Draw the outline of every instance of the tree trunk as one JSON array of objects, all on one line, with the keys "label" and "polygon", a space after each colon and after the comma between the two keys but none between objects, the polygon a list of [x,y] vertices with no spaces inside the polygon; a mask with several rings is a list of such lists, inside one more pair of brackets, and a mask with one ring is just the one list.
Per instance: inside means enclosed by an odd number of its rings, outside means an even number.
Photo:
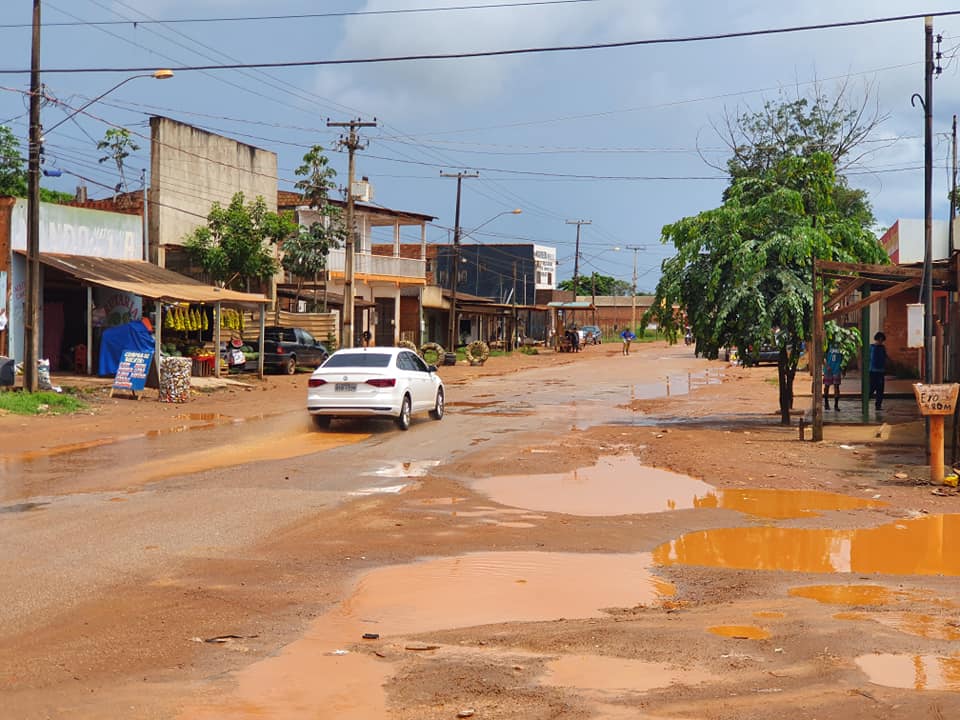
[{"label": "tree trunk", "polygon": [[790,411],[792,404],[792,387],[785,348],[781,348],[778,363],[778,374],[779,400],[781,420],[781,425],[788,426],[791,424]]}]

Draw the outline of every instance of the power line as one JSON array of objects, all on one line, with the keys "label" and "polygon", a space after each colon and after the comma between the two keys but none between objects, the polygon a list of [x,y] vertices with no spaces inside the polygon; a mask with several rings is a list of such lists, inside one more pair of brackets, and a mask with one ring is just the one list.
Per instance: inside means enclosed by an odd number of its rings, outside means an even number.
[{"label": "power line", "polygon": [[[218,64],[185,66],[170,68],[177,72],[264,68],[285,68],[388,63],[416,61],[478,58],[579,51],[688,43],[763,36],[891,23],[930,17],[940,17],[960,15],[960,10],[872,18],[859,20],[791,26],[745,31],[699,35],[644,39],[603,43],[592,43],[467,52],[426,54],[341,59]],[[44,68],[43,73],[79,73],[150,72],[156,68],[145,67]],[[0,70],[1,75],[30,73],[30,69]]]},{"label": "power line", "polygon": [[[431,7],[388,10],[340,11],[276,15],[248,16],[229,16],[202,18],[183,18],[165,19],[84,21],[44,23],[44,27],[67,27],[117,25],[143,25],[157,23],[171,24],[229,22],[292,20],[369,16],[434,13],[456,11],[497,9],[592,3],[600,0],[529,0],[524,2],[485,4],[487,5],[468,5],[444,7]],[[30,24],[20,23],[18,24],[0,24],[0,28],[28,28]]]}]

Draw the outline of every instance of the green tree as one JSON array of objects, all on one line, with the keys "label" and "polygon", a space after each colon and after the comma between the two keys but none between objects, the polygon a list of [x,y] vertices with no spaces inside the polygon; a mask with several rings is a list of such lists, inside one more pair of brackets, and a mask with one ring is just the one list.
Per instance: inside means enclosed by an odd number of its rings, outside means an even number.
[{"label": "green tree", "polygon": [[127,184],[124,169],[124,162],[131,153],[140,150],[139,146],[132,140],[129,129],[123,128],[111,128],[105,131],[104,139],[97,143],[97,149],[109,151],[106,155],[100,158],[97,162],[102,163],[113,159],[120,177],[120,185],[127,190]]},{"label": "green tree", "polygon": [[[578,277],[576,296],[589,296],[593,294],[600,296],[629,296],[631,292],[631,285],[625,282],[609,276],[592,273],[593,274]],[[574,290],[572,278],[558,283],[558,289],[569,291]]]},{"label": "green tree", "polygon": [[238,191],[226,208],[214,202],[207,218],[207,225],[196,228],[184,238],[184,247],[192,261],[200,265],[213,281],[227,287],[249,291],[252,281],[264,282],[274,275],[277,269],[276,261],[269,249],[269,244],[281,242],[295,230],[295,225],[288,217],[268,211],[264,199],[259,196],[252,202],[246,205],[244,194]]},{"label": "green tree", "polygon": [[[0,196],[26,197],[28,188],[26,162],[20,153],[19,143],[16,137],[8,127],[0,125]],[[74,199],[73,195],[40,187],[40,199],[45,202],[63,203]]]},{"label": "green tree", "polygon": [[[294,171],[300,179],[294,186],[302,193],[309,207],[317,212],[323,220],[311,223],[309,227],[301,226],[298,232],[285,239],[281,246],[283,253],[282,266],[297,277],[297,296],[298,301],[304,277],[312,277],[314,284],[314,305],[317,306],[316,285],[319,276],[326,268],[328,255],[331,249],[339,248],[346,237],[346,229],[343,221],[341,209],[329,202],[329,194],[334,188],[335,169],[331,168],[321,146],[316,144],[304,155],[302,164]],[[325,282],[323,311],[326,312],[326,286]]]},{"label": "green tree", "polygon": [[[792,387],[803,342],[809,337],[812,315],[812,263],[814,258],[846,262],[885,263],[886,255],[863,221],[865,216],[841,211],[837,204],[838,184],[830,154],[816,151],[810,155],[786,157],[757,175],[744,175],[734,179],[721,206],[663,227],[661,241],[675,245],[676,255],[664,262],[654,304],[644,321],[653,318],[674,342],[688,322],[697,340],[697,352],[715,359],[721,347],[737,346],[749,359],[749,350],[774,341],[779,351],[778,370],[781,422],[788,425],[793,399]],[[682,308],[686,316],[676,312],[674,307]]]}]

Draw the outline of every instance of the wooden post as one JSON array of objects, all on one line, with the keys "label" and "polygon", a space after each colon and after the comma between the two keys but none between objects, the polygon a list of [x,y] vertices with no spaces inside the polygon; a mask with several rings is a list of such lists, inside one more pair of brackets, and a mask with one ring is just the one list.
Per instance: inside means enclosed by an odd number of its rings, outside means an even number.
[{"label": "wooden post", "polygon": [[[869,420],[870,382],[869,372],[870,368],[870,346],[871,342],[870,309],[868,305],[860,310],[861,354],[860,362],[861,370],[861,410],[864,421]],[[861,298],[869,297],[871,290],[870,285],[865,285],[861,291]]]},{"label": "wooden post", "polygon": [[956,384],[924,384],[918,383],[913,386],[916,399],[920,412],[928,420],[929,436],[929,452],[930,474],[931,481],[935,484],[942,484],[944,477],[944,416],[953,413],[960,385]]},{"label": "wooden post", "polygon": [[816,258],[813,267],[813,328],[810,352],[810,357],[812,368],[812,395],[813,399],[812,416],[812,440],[816,442],[823,440],[823,400],[822,371],[824,336],[823,305],[823,289]]},{"label": "wooden post", "polygon": [[931,482],[938,485],[943,483],[944,475],[944,415],[929,415],[930,427],[930,474]]},{"label": "wooden post", "polygon": [[213,341],[215,346],[215,356],[214,374],[216,378],[221,378],[221,344],[222,340],[221,329],[222,305],[220,301],[215,302],[214,333]]},{"label": "wooden post", "polygon": [[[258,377],[261,381],[264,377],[264,356],[265,334],[265,312],[266,308],[264,304],[259,304],[259,328]],[[352,333],[352,317],[350,328]],[[346,347],[353,347],[352,343]]]}]

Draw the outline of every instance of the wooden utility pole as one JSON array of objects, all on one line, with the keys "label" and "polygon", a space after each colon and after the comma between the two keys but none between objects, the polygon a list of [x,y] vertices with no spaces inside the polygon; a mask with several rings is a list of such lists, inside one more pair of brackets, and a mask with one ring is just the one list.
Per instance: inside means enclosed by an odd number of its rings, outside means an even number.
[{"label": "wooden utility pole", "polygon": [[40,323],[40,262],[39,215],[40,195],[39,191],[41,134],[40,117],[41,88],[40,73],[41,7],[40,0],[33,0],[31,71],[31,88],[29,106],[27,225],[27,279],[26,315],[24,325],[24,389],[32,393],[38,391],[38,363],[40,351],[39,331]]},{"label": "wooden utility pole", "polygon": [[354,213],[354,196],[353,189],[355,177],[355,152],[366,147],[366,143],[361,142],[357,131],[360,127],[377,127],[376,119],[367,122],[358,119],[345,122],[337,122],[327,121],[327,127],[349,128],[349,134],[340,138],[339,145],[348,149],[348,178],[346,218],[347,230],[345,244],[344,279],[344,297],[340,331],[340,348],[354,347],[354,306],[355,302],[354,287],[354,260],[356,241],[356,233]]},{"label": "wooden utility pole", "polygon": [[631,315],[631,330],[636,334],[636,305],[638,273],[637,268],[638,252],[646,247],[640,246],[627,246],[627,250],[633,250],[634,256],[632,282]]},{"label": "wooden utility pole", "polygon": [[567,220],[565,224],[572,224],[577,226],[574,263],[573,281],[574,301],[577,301],[578,290],[579,268],[581,225],[589,225],[593,223],[591,220]]},{"label": "wooden utility pole", "polygon": [[926,16],[924,25],[925,45],[925,90],[923,103],[924,115],[924,222],[924,259],[923,263],[924,275],[923,291],[924,305],[924,382],[929,384],[933,382],[934,349],[933,344],[932,256],[932,174],[933,158],[932,145],[933,141],[932,132],[933,80],[934,71],[933,48],[933,20],[931,16]]},{"label": "wooden utility pole", "polygon": [[448,331],[448,352],[456,353],[458,335],[457,330],[457,285],[459,272],[460,256],[459,258],[461,228],[460,224],[462,179],[467,178],[474,178],[479,177],[479,173],[460,172],[456,173],[445,173],[441,171],[441,177],[452,177],[457,179],[457,186],[455,212],[455,223],[453,241],[451,271],[451,298]]}]

